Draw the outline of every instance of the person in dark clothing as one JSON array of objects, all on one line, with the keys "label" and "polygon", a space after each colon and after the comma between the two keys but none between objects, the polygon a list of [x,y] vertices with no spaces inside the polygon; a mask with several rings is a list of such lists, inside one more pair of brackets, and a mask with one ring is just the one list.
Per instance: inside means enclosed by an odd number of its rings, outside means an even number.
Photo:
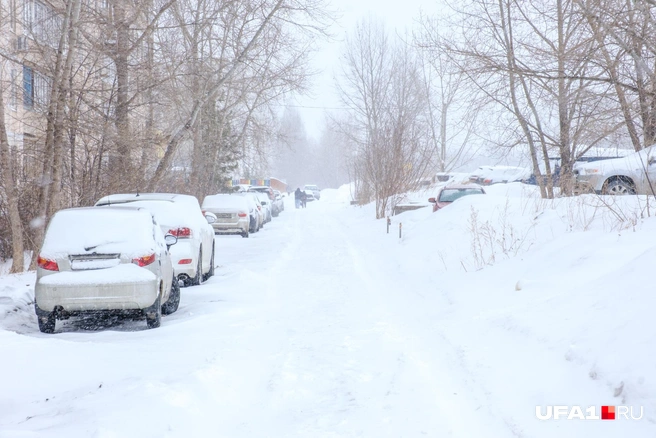
[{"label": "person in dark clothing", "polygon": [[301,196],[300,196],[302,208],[306,208],[307,202],[307,195],[305,191],[301,191]]},{"label": "person in dark clothing", "polygon": [[301,191],[298,187],[294,193],[295,197],[295,206],[297,209],[300,208],[302,200],[301,201],[301,196],[302,192]]}]

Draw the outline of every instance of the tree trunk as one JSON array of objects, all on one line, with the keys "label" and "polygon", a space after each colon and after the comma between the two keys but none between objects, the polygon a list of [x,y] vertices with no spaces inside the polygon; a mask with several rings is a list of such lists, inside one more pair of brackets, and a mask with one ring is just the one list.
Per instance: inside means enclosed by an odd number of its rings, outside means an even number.
[{"label": "tree trunk", "polygon": [[13,167],[11,164],[11,151],[9,146],[5,122],[4,103],[3,92],[0,89],[0,172],[2,175],[2,184],[4,188],[9,215],[9,221],[11,230],[12,248],[12,259],[11,273],[24,272],[24,251],[23,230],[18,205],[18,190],[14,175]]}]

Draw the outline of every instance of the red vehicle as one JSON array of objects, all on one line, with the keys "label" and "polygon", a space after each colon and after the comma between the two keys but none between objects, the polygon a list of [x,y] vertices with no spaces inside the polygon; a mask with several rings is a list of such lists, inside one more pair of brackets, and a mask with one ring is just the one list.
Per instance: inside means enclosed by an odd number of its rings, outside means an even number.
[{"label": "red vehicle", "polygon": [[442,187],[437,196],[429,198],[428,201],[433,204],[433,212],[445,207],[463,196],[485,194],[484,188],[477,184],[450,184]]}]

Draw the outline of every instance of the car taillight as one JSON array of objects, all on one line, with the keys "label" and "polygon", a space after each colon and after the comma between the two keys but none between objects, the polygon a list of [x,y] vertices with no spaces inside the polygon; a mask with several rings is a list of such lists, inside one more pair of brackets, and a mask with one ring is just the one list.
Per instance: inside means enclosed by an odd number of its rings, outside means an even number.
[{"label": "car taillight", "polygon": [[143,267],[153,263],[156,258],[156,256],[153,252],[153,254],[148,255],[137,258],[132,259],[132,263],[136,264],[141,267]]},{"label": "car taillight", "polygon": [[182,265],[185,264],[190,264],[192,263],[192,259],[183,259],[179,260],[178,264]]},{"label": "car taillight", "polygon": [[192,232],[190,228],[186,227],[182,227],[182,228],[173,229],[169,230],[169,232],[168,233],[173,235],[177,237],[178,238],[189,238],[192,236]]},{"label": "car taillight", "polygon": [[56,261],[39,256],[37,260],[38,266],[42,268],[43,269],[53,271],[58,271],[58,265]]},{"label": "car taillight", "polygon": [[260,212],[261,210],[261,206],[258,205],[257,207]]},{"label": "car taillight", "polygon": [[244,212],[240,212],[239,214],[238,212],[238,216],[244,218],[242,217],[247,217],[248,215],[248,214]]}]

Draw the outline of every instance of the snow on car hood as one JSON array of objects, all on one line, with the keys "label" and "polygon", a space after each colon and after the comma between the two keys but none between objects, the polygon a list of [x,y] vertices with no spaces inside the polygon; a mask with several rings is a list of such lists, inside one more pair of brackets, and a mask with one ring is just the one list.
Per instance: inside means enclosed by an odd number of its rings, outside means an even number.
[{"label": "snow on car hood", "polygon": [[582,173],[586,173],[590,170],[595,170],[602,173],[606,173],[610,171],[621,170],[638,170],[646,168],[650,157],[656,157],[656,149],[653,145],[638,152],[630,154],[624,157],[612,159],[595,161],[588,163],[575,165],[575,169],[580,171]]}]

